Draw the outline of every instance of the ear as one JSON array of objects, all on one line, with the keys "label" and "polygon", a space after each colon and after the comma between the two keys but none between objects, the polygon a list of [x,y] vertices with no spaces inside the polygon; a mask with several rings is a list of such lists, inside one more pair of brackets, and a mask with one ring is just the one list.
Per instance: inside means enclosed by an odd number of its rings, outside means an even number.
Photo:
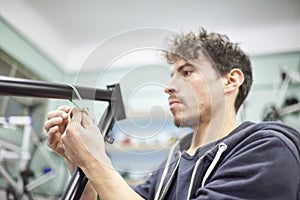
[{"label": "ear", "polygon": [[234,91],[238,91],[239,87],[241,86],[244,81],[244,76],[243,72],[239,69],[237,68],[235,68],[223,76],[224,86],[224,92],[227,93],[232,93]]}]

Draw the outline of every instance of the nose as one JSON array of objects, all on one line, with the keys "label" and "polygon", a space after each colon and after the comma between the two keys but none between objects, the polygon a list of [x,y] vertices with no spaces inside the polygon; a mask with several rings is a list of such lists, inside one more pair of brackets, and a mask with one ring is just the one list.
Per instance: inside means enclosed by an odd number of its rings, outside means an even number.
[{"label": "nose", "polygon": [[174,83],[174,78],[172,78],[168,85],[166,87],[164,91],[166,91],[164,92],[170,95],[175,93],[178,92],[178,88],[177,87]]},{"label": "nose", "polygon": [[169,88],[171,87],[167,86],[164,91],[166,91],[164,92],[170,95],[174,93],[175,93],[175,89],[173,88]]}]

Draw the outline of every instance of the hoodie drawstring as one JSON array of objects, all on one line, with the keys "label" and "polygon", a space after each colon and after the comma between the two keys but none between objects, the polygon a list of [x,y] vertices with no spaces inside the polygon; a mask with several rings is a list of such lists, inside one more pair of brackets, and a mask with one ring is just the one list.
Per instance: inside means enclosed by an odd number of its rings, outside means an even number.
[{"label": "hoodie drawstring", "polygon": [[188,193],[187,200],[190,199],[190,195],[191,195],[192,188],[196,174],[198,167],[200,163],[200,162],[204,156],[203,156],[199,158],[196,163],[193,171],[191,179],[189,188]]},{"label": "hoodie drawstring", "polygon": [[[206,181],[210,175],[220,159],[223,152],[227,149],[227,145],[225,143],[221,143],[219,144],[218,145],[218,150],[213,160],[209,166],[203,178],[201,187],[203,187]],[[168,157],[160,182],[158,190],[155,196],[155,200],[161,199],[164,197],[165,191],[168,187],[164,189],[163,194],[160,196],[164,180],[166,177],[167,172],[169,168],[169,165],[171,160],[171,156],[174,151],[174,149],[175,145],[174,145]],[[195,166],[192,175],[189,188],[187,200],[188,198],[189,200],[191,193],[194,182],[197,170],[200,164],[202,159],[205,155],[201,157],[200,157],[195,164]],[[176,164],[175,169],[176,170],[180,161],[180,159],[178,159]]]},{"label": "hoodie drawstring", "polygon": [[219,160],[223,152],[227,149],[227,145],[224,143],[220,143],[218,146],[218,150],[212,162],[206,172],[203,178],[201,187],[203,187],[207,179],[217,164],[217,163]]},{"label": "hoodie drawstring", "polygon": [[169,169],[169,165],[171,164],[171,159],[175,149],[179,142],[177,141],[171,148],[169,152],[169,154],[167,160],[165,164],[164,170],[161,178],[160,181],[158,189],[156,193],[155,198],[154,200],[158,200],[160,196],[160,195],[163,185],[165,178]]}]

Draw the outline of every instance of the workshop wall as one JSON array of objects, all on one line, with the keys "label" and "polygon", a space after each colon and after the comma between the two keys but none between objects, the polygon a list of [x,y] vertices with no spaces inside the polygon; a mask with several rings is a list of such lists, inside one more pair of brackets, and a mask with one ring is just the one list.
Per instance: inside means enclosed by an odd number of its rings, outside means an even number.
[{"label": "workshop wall", "polygon": [[[168,83],[169,75],[168,66],[149,65],[141,67],[125,66],[108,70],[104,70],[101,65],[97,71],[92,71],[68,74],[63,71],[54,63],[37,49],[32,46],[29,42],[0,20],[0,46],[1,50],[24,66],[42,80],[55,82],[70,83],[76,85],[83,85],[105,89],[107,85],[114,84],[120,82],[125,106],[128,119],[117,124],[113,129],[112,134],[116,140],[114,145],[108,145],[107,151],[111,157],[113,162],[121,174],[133,183],[137,183],[156,167],[165,157],[167,150],[174,141],[191,131],[190,129],[179,129],[174,126],[172,122],[172,117],[168,109],[167,96],[163,91],[164,86]],[[283,83],[282,67],[289,70],[298,77],[300,73],[300,52],[287,52],[282,54],[251,56],[253,65],[254,75],[254,83],[248,98],[245,103],[238,116],[240,121],[248,120],[257,122],[262,121],[268,106],[273,106],[278,113],[284,106],[289,105],[296,104],[300,97],[300,80],[292,79],[286,91],[280,89]],[[96,122],[99,121],[107,104],[100,102],[84,101],[89,108]],[[299,112],[296,111],[281,117],[281,120],[300,130],[299,124]],[[48,111],[55,108],[59,105],[70,103],[64,100],[48,100],[44,110],[44,114]],[[36,163],[33,167],[35,170],[41,172],[40,164],[39,160],[44,156],[40,155],[36,158]],[[57,160],[58,168],[63,170],[66,168],[61,160]],[[63,177],[59,181],[63,185],[68,177],[64,170]],[[45,115],[40,117],[39,126],[46,119]],[[47,184],[39,190],[43,192],[47,192]],[[53,187],[56,182],[52,180],[49,184]],[[11,106],[10,109],[18,108],[17,106]],[[0,96],[0,104],[4,100]]]}]

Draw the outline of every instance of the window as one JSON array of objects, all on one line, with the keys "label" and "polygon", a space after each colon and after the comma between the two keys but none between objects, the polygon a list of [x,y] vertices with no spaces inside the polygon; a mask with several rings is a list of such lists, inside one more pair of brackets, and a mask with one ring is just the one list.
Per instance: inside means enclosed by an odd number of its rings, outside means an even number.
[{"label": "window", "polygon": [[[44,122],[47,102],[47,99],[26,97],[8,96],[0,96],[0,116],[6,116],[4,117],[15,116],[32,116],[34,123],[34,128],[39,134],[42,130],[43,122]],[[36,80],[40,80],[40,78],[33,73],[20,63],[11,57],[0,49],[0,75],[19,78],[29,79]]]}]

